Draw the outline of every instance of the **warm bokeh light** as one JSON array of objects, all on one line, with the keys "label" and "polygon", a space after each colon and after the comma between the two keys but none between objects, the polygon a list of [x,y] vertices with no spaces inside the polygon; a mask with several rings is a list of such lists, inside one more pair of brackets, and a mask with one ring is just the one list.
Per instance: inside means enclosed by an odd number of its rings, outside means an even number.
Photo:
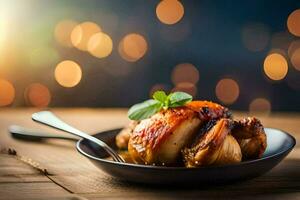
[{"label": "warm bokeh light", "polygon": [[299,70],[300,72],[300,48],[296,50],[295,50],[291,56],[290,61],[291,59],[291,62],[295,69]]},{"label": "warm bokeh light", "polygon": [[289,16],[287,20],[287,26],[289,31],[293,34],[297,36],[300,36],[300,9],[296,9],[298,10],[293,11]]},{"label": "warm bokeh light", "polygon": [[296,51],[298,49],[300,49],[300,40],[296,40],[292,42],[291,42],[288,49],[288,56],[291,57],[295,50]]},{"label": "warm bokeh light", "polygon": [[83,22],[75,27],[72,31],[71,34],[71,41],[74,46],[79,49],[85,51],[87,51],[89,39],[95,34],[99,32],[101,32],[101,28],[96,24],[92,22]]},{"label": "warm bokeh light", "polygon": [[238,83],[234,80],[233,79],[225,78],[226,79],[222,79],[217,83],[215,91],[218,99],[225,104],[229,105],[235,102],[239,96],[239,87]]},{"label": "warm bokeh light", "polygon": [[120,54],[123,59],[130,62],[134,62],[138,60],[144,56],[146,52],[148,47],[147,42],[143,36],[139,34],[133,33],[127,35],[120,41],[118,49]]},{"label": "warm bokeh light", "polygon": [[270,39],[270,36],[268,27],[266,27],[266,25],[259,23],[252,23],[245,26],[242,31],[242,40],[245,46],[248,50],[256,52],[258,51],[262,51],[267,45]]},{"label": "warm bokeh light", "polygon": [[197,68],[192,64],[188,63],[182,63],[180,64],[179,64],[173,69],[171,77],[172,81],[175,85],[182,82],[188,82],[194,84],[196,84],[199,80],[199,72]]},{"label": "warm bokeh light", "polygon": [[61,85],[65,87],[73,87],[77,85],[80,81],[82,76],[82,72],[80,66],[75,62],[70,60],[67,60],[60,62],[57,66],[55,70],[55,78],[57,82]]},{"label": "warm bokeh light", "polygon": [[112,40],[110,36],[102,32],[100,32],[95,34],[90,38],[90,39],[88,43],[88,51],[94,56],[99,58],[103,58],[109,56],[111,53],[113,48],[113,44]]},{"label": "warm bokeh light", "polygon": [[176,85],[172,90],[172,92],[179,91],[185,92],[193,96],[194,97],[196,96],[197,92],[197,88],[193,83],[187,82],[181,82],[177,84]]},{"label": "warm bokeh light", "polygon": [[152,86],[149,93],[149,95],[152,99],[152,95],[154,94],[154,92],[161,90],[166,92],[167,93],[168,93],[168,89],[167,85],[163,84],[156,84]]},{"label": "warm bokeh light", "polygon": [[292,42],[291,41],[288,51],[289,58],[290,57],[293,55],[294,51],[297,51],[295,50],[300,49],[300,40],[296,40]]},{"label": "warm bokeh light", "polygon": [[285,57],[280,54],[276,53],[272,53],[267,56],[264,61],[264,71],[265,73],[270,79],[275,80],[279,80],[283,79],[286,75],[288,71],[288,64],[285,58]]},{"label": "warm bokeh light", "polygon": [[267,99],[263,98],[258,98],[254,99],[250,104],[249,107],[249,111],[251,115],[262,114],[269,114],[271,111],[271,104]]},{"label": "warm bokeh light", "polygon": [[54,34],[56,40],[62,45],[66,47],[71,47],[73,46],[71,40],[71,34],[74,28],[76,27],[77,23],[77,22],[70,20],[62,20],[64,21],[60,21],[55,27]]},{"label": "warm bokeh light", "polygon": [[290,45],[288,50],[288,54],[290,58],[292,64],[295,69],[300,71],[300,40],[297,40],[293,41]]},{"label": "warm bokeh light", "polygon": [[4,79],[0,79],[0,106],[6,106],[11,105],[15,97],[15,89],[13,85],[8,81]]},{"label": "warm bokeh light", "polygon": [[45,85],[38,83],[32,83],[34,84],[30,84],[25,90],[24,95],[25,100],[27,105],[31,106],[40,107],[47,107],[49,104],[51,100],[51,95],[49,90]]},{"label": "warm bokeh light", "polygon": [[174,24],[181,20],[184,14],[184,8],[181,2],[177,0],[163,0],[161,1],[160,1],[156,8],[156,14],[158,18],[162,23],[170,25]]}]

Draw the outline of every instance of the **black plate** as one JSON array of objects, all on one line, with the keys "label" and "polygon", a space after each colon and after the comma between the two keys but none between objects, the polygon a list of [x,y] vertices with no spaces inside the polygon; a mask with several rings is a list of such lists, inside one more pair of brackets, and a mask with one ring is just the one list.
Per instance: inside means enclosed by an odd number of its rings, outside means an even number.
[{"label": "black plate", "polygon": [[[85,156],[99,168],[112,176],[122,180],[134,182],[157,184],[176,184],[180,183],[184,184],[191,183],[197,184],[208,183],[226,183],[253,178],[261,175],[272,169],[275,166],[292,150],[296,143],[295,138],[286,132],[280,130],[269,128],[265,128],[268,146],[262,158],[229,165],[217,166],[206,166],[198,168],[170,167],[141,165],[126,163],[119,163],[105,159],[109,155],[103,150],[96,146],[90,141],[83,139],[77,142],[76,146],[78,151]],[[121,129],[116,129],[95,134],[94,136],[106,142],[107,144],[116,149],[115,142],[115,136]]]}]

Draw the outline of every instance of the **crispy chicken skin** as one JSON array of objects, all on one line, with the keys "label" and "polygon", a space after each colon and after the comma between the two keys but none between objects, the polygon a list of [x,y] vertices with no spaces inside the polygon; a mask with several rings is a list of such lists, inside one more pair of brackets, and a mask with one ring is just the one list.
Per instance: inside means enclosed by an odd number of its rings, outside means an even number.
[{"label": "crispy chicken skin", "polygon": [[131,156],[136,163],[145,164],[168,165],[176,164],[181,157],[180,153],[183,148],[192,142],[192,140],[202,124],[212,119],[216,119],[229,116],[227,109],[215,103],[204,101],[189,102],[185,107],[172,108],[158,112],[150,118],[142,120],[135,128],[129,140],[128,149]]},{"label": "crispy chicken skin", "polygon": [[212,127],[210,126],[206,129],[210,129],[199,137],[197,142],[196,140],[191,148],[185,148],[182,152],[184,160],[185,166],[190,168],[195,167],[214,164],[215,165],[223,164],[236,163],[241,161],[242,155],[240,147],[236,140],[230,133],[234,122],[230,119],[223,118],[216,122],[216,124]]},{"label": "crispy chicken skin", "polygon": [[238,121],[233,120],[230,113],[227,108],[215,103],[207,101],[192,101],[181,107],[164,109],[153,115],[149,118],[139,121],[132,121],[130,125],[119,133],[116,138],[117,146],[122,149],[128,148],[128,152],[133,162],[139,164],[176,166],[184,164],[187,167],[198,167],[206,165],[216,165],[237,163],[244,159],[258,158],[262,156],[267,146],[266,137],[263,126],[258,119],[251,117]]},{"label": "crispy chicken skin", "polygon": [[191,140],[199,126],[201,121],[197,118],[197,113],[185,107],[180,107],[182,108],[177,108],[160,111],[160,112],[152,116],[151,118],[142,120],[135,128],[132,135],[129,140],[128,149],[133,159],[136,163],[145,164],[157,164],[159,165],[176,163],[179,154],[181,149]]},{"label": "crispy chicken skin", "polygon": [[242,151],[243,157],[243,159],[248,159],[259,158],[262,156],[266,149],[267,145],[266,135],[264,131],[264,128],[260,121],[256,118],[252,117],[248,117],[239,121],[235,121],[233,131],[232,129],[232,134],[237,140],[240,145]]},{"label": "crispy chicken skin", "polygon": [[228,108],[222,106],[216,103],[214,103],[210,101],[192,101],[188,103],[185,106],[197,112],[199,116],[199,118],[203,121],[208,121],[213,119],[217,119],[222,117],[225,118],[231,118],[231,114],[228,110]]}]

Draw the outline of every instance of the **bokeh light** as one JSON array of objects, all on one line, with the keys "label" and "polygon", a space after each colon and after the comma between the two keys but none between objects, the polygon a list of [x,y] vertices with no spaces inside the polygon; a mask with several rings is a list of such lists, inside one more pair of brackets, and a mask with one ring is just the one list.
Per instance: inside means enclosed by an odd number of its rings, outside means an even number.
[{"label": "bokeh light", "polygon": [[192,64],[188,63],[182,63],[180,64],[179,64],[173,69],[171,77],[172,81],[175,85],[182,82],[188,82],[194,84],[196,84],[199,80],[199,72],[197,68]]},{"label": "bokeh light", "polygon": [[279,80],[283,79],[286,75],[288,71],[288,64],[284,56],[278,53],[272,53],[267,56],[264,61],[264,71],[265,73],[270,79],[275,80]]},{"label": "bokeh light", "polygon": [[161,1],[160,1],[156,8],[156,14],[158,18],[162,23],[170,25],[174,24],[181,20],[184,14],[184,8],[181,2],[177,0],[163,0]]},{"label": "bokeh light", "polygon": [[269,114],[271,111],[271,104],[267,99],[263,98],[257,98],[253,100],[249,105],[249,111],[251,115],[262,114]]},{"label": "bokeh light", "polygon": [[41,107],[47,107],[49,104],[51,100],[51,95],[49,90],[45,85],[38,83],[32,83],[25,89],[24,96],[26,104],[30,106]]},{"label": "bokeh light", "polygon": [[14,101],[15,95],[15,89],[13,85],[9,81],[4,79],[0,79],[0,106],[6,106],[10,105]]},{"label": "bokeh light", "polygon": [[297,40],[293,41],[290,45],[288,50],[288,54],[290,58],[291,62],[293,66],[296,70],[300,70],[300,40]]},{"label": "bokeh light", "polygon": [[291,62],[295,69],[299,70],[300,72],[300,48],[296,50],[295,50],[291,56],[290,61],[291,59]]},{"label": "bokeh light", "polygon": [[239,87],[238,83],[234,80],[233,79],[225,78],[226,79],[222,79],[217,83],[215,91],[218,99],[225,104],[229,105],[235,102],[239,96]]},{"label": "bokeh light", "polygon": [[288,53],[289,57],[291,57],[295,50],[296,51],[298,49],[300,49],[300,40],[294,40],[296,41],[292,41],[290,44],[288,49]]},{"label": "bokeh light", "polygon": [[80,81],[82,76],[82,72],[80,66],[75,62],[70,60],[67,60],[60,62],[57,66],[55,70],[55,78],[57,82],[61,85],[65,87],[73,87],[77,85]]},{"label": "bokeh light", "polygon": [[289,31],[296,36],[300,36],[300,9],[296,9],[298,10],[293,11],[289,16],[287,20],[287,26]]},{"label": "bokeh light", "polygon": [[95,34],[99,32],[101,32],[101,28],[96,24],[92,22],[83,22],[75,27],[72,31],[71,34],[71,41],[74,46],[79,49],[83,51],[87,51],[89,39]]},{"label": "bokeh light", "polygon": [[126,35],[121,41],[119,44],[118,51],[119,49],[119,53],[123,59],[130,62],[134,62],[138,60],[144,56],[147,51],[148,46],[147,43],[147,42],[143,36],[139,34],[133,33]]},{"label": "bokeh light", "polygon": [[187,82],[181,82],[177,84],[176,85],[172,90],[172,92],[179,91],[185,92],[193,96],[194,97],[196,96],[197,92],[197,88],[193,83]]},{"label": "bokeh light", "polygon": [[256,52],[258,51],[262,51],[267,45],[270,39],[270,36],[268,27],[266,25],[259,23],[252,23],[245,26],[242,31],[242,40],[245,46],[248,50]]},{"label": "bokeh light", "polygon": [[102,32],[100,32],[95,34],[90,38],[90,39],[88,43],[88,51],[94,56],[99,58],[103,58],[109,56],[111,53],[113,48],[113,44],[112,40],[110,36]]},{"label": "bokeh light", "polygon": [[164,92],[168,93],[168,89],[169,90],[167,85],[159,83],[154,85],[153,85],[150,90],[149,93],[149,97],[152,98],[153,94],[157,91],[161,90],[162,91],[166,91]]},{"label": "bokeh light", "polygon": [[73,47],[71,40],[71,34],[73,30],[76,26],[78,23],[74,21],[70,20],[65,20],[61,21],[55,26],[54,35],[57,42],[66,47]]},{"label": "bokeh light", "polygon": [[[146,95],[150,94],[159,89],[166,90],[184,90],[201,97],[213,100],[222,99],[222,94],[217,97],[217,84],[219,80],[228,77],[234,79],[237,84],[237,89],[230,89],[225,93],[235,93],[236,100],[226,100],[230,105],[232,101],[235,109],[249,109],[251,99],[262,96],[261,89],[267,94],[274,94],[269,97],[264,95],[276,110],[292,110],[296,101],[290,101],[299,98],[300,86],[300,28],[300,7],[292,3],[288,3],[280,8],[273,3],[268,5],[268,11],[263,9],[256,13],[258,18],[248,17],[249,13],[238,13],[244,19],[242,23],[224,23],[224,17],[231,17],[230,10],[224,9],[222,2],[215,5],[178,0],[159,0],[153,3],[123,3],[126,4],[91,2],[88,6],[75,2],[71,7],[64,3],[57,3],[49,4],[48,12],[44,12],[30,8],[23,3],[7,11],[7,16],[1,17],[0,22],[0,47],[0,78],[6,79],[11,86],[7,91],[13,91],[4,93],[2,87],[9,88],[0,82],[0,106],[10,105],[19,106],[23,105],[24,88],[28,86],[26,90],[26,97],[30,92],[28,84],[38,80],[47,88],[52,97],[51,106],[65,106],[72,96],[69,92],[86,93],[72,104],[80,106],[100,106],[104,105],[117,106],[122,106],[130,104],[132,94],[127,96],[121,104],[117,101],[112,100],[122,88],[130,88],[140,96],[146,91]],[[97,105],[83,99],[91,95],[96,98],[95,91],[99,91],[99,87],[95,87],[95,83],[100,80],[105,83],[112,79],[118,80],[109,85],[101,84],[101,90],[110,92],[110,96],[101,100]],[[252,86],[243,83],[244,75],[253,82]],[[240,60],[247,60],[245,68],[238,68]],[[238,10],[245,10],[246,5],[239,5],[231,4]],[[247,90],[253,89],[251,98],[247,100]],[[67,64],[60,61],[67,60],[74,60],[75,64]],[[213,91],[202,91],[206,84],[212,86],[205,89]],[[262,5],[253,4],[252,11]],[[269,10],[276,14],[277,18],[270,15]],[[233,55],[239,55],[237,59],[229,58]],[[38,7],[45,7],[46,3],[41,3]],[[259,70],[254,69],[256,65],[261,65]],[[220,55],[215,59],[216,52]],[[34,105],[28,100],[28,105]],[[257,86],[262,87],[256,91]],[[221,35],[220,30],[224,30]],[[264,51],[259,53],[252,52]]]}]

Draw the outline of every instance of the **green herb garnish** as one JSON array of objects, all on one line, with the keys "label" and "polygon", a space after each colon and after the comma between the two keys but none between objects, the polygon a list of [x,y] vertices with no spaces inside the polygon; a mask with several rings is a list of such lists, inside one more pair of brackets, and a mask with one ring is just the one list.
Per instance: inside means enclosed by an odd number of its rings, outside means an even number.
[{"label": "green herb garnish", "polygon": [[133,105],[129,110],[128,113],[128,117],[132,120],[140,120],[145,119],[150,117],[162,109],[165,109],[177,107],[185,105],[188,102],[192,101],[192,96],[184,92],[177,92],[171,93],[168,95],[163,91],[156,91],[153,95],[153,99],[150,99],[138,104]]}]

